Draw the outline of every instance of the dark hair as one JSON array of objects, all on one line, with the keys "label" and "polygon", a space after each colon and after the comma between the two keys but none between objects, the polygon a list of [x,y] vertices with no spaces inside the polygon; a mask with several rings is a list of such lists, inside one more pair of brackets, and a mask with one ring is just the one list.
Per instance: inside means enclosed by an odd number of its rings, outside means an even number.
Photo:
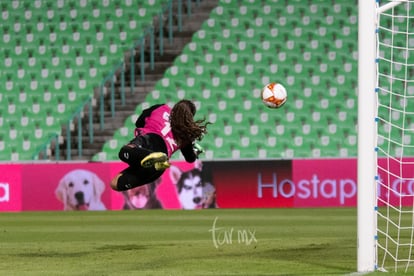
[{"label": "dark hair", "polygon": [[175,140],[180,147],[185,146],[192,143],[196,140],[201,140],[203,136],[207,133],[207,125],[211,123],[204,119],[198,120],[194,120],[194,116],[196,112],[196,108],[193,102],[188,100],[183,99],[176,103],[173,107],[171,111],[170,118],[171,129]]}]

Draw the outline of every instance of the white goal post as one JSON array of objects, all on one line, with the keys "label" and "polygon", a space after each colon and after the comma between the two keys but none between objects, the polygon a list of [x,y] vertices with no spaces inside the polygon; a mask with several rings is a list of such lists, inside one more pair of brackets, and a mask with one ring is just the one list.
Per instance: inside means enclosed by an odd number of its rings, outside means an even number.
[{"label": "white goal post", "polygon": [[[407,96],[408,85],[414,82],[407,72],[413,69],[414,62],[408,62],[414,59],[414,48],[407,45],[414,41],[414,28],[412,28],[414,13],[412,9],[413,1],[407,0],[390,0],[386,1],[366,0],[358,0],[358,7],[358,140],[358,168],[357,235],[357,272],[370,272],[376,270],[383,270],[382,266],[378,264],[378,248],[384,246],[379,246],[378,237],[378,184],[381,178],[378,172],[378,121],[379,103],[378,96],[380,76],[383,83],[395,81],[404,84],[399,88],[390,88],[384,92],[389,94],[390,104],[386,107],[382,102],[381,107],[389,112],[391,118],[393,113],[403,117],[404,122],[402,126],[393,124],[392,118],[388,121],[384,120],[384,125],[391,128],[395,128],[402,133],[402,137],[406,131],[412,133],[413,129],[405,124],[405,118],[414,112],[406,112],[405,108],[401,110],[395,109],[391,104],[395,97],[401,97],[406,105],[411,104],[407,101],[413,96]],[[405,160],[403,155],[405,146],[404,137],[397,141],[391,139],[391,130],[389,130],[388,152],[382,152],[387,158],[399,163],[400,169],[399,174],[390,176],[393,172],[387,171],[389,179],[385,181],[389,185],[391,178],[397,178],[399,190],[393,190],[393,187],[388,187],[388,197],[395,195],[400,198],[399,205],[393,206],[400,214],[399,219],[401,223],[401,212],[412,216],[412,224],[406,227],[411,230],[411,241],[402,245],[409,247],[408,259],[402,260],[407,263],[406,271],[411,262],[411,248],[414,248],[413,238],[414,228],[414,210],[412,205],[409,212],[404,211],[403,197],[407,195],[401,191],[404,182],[413,181],[402,175]],[[391,42],[379,42],[379,34],[380,15],[387,12],[393,24],[389,27],[383,28],[391,38]],[[389,67],[389,72],[379,74],[379,47],[381,43],[391,50],[391,56],[396,56],[396,60],[392,58],[382,58]],[[396,257],[387,252],[396,264],[396,269],[399,261],[399,244],[401,224],[391,226],[398,228],[396,242]],[[402,152],[398,158],[394,158],[394,152],[390,153],[390,144],[396,144],[402,148]],[[407,15],[394,15],[394,8],[402,4],[406,5]],[[393,72],[396,65],[402,67],[405,72],[404,78],[396,78]],[[394,46],[394,35],[405,36],[404,46]],[[392,25],[400,19],[407,22],[405,30],[398,30],[398,26]],[[404,52],[405,61],[401,62],[397,55],[398,51]],[[391,239],[386,231],[386,242]],[[386,218],[387,224],[393,224],[390,221]],[[401,95],[397,89],[402,89]]]},{"label": "white goal post", "polygon": [[376,10],[377,6],[375,0],[359,0],[358,3],[358,164],[357,168],[358,172],[357,227],[357,266],[358,272],[367,272],[375,270],[376,256],[376,244],[375,240],[376,232],[376,214],[375,209],[376,203],[375,182],[377,156],[375,151],[376,127],[375,119],[376,111],[376,102],[375,91],[377,79],[375,58],[376,60]]}]

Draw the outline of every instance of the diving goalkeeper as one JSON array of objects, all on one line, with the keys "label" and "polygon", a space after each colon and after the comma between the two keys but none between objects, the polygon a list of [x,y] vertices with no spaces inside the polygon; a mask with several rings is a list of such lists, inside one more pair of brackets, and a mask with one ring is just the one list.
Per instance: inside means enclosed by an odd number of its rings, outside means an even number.
[{"label": "diving goalkeeper", "polygon": [[142,111],[135,124],[135,138],[121,148],[119,152],[119,158],[130,166],[113,178],[110,185],[113,190],[118,191],[124,191],[139,186],[150,183],[159,178],[170,165],[169,160],[173,153],[180,150],[187,162],[191,163],[195,161],[203,150],[196,142],[201,140],[207,132],[207,125],[210,123],[203,120],[194,120],[194,116],[196,112],[196,108],[193,102],[185,99],[179,101],[171,108],[165,104],[160,104],[154,105]]}]

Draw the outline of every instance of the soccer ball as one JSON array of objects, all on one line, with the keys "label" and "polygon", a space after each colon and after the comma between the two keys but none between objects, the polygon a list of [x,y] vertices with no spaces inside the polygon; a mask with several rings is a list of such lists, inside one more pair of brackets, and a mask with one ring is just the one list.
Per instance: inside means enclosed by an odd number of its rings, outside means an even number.
[{"label": "soccer ball", "polygon": [[286,102],[287,98],[287,92],[285,88],[282,84],[274,82],[267,84],[262,90],[261,96],[263,102],[267,107],[272,108],[279,108]]}]

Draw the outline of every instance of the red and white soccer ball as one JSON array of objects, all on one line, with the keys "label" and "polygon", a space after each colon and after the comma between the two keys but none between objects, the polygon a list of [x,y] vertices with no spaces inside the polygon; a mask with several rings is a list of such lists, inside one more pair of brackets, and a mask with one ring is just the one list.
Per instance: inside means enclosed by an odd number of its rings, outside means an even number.
[{"label": "red and white soccer ball", "polygon": [[267,107],[272,108],[279,108],[286,102],[287,98],[287,91],[285,87],[281,84],[279,83],[274,82],[267,84],[262,90],[261,96],[263,102]]}]

